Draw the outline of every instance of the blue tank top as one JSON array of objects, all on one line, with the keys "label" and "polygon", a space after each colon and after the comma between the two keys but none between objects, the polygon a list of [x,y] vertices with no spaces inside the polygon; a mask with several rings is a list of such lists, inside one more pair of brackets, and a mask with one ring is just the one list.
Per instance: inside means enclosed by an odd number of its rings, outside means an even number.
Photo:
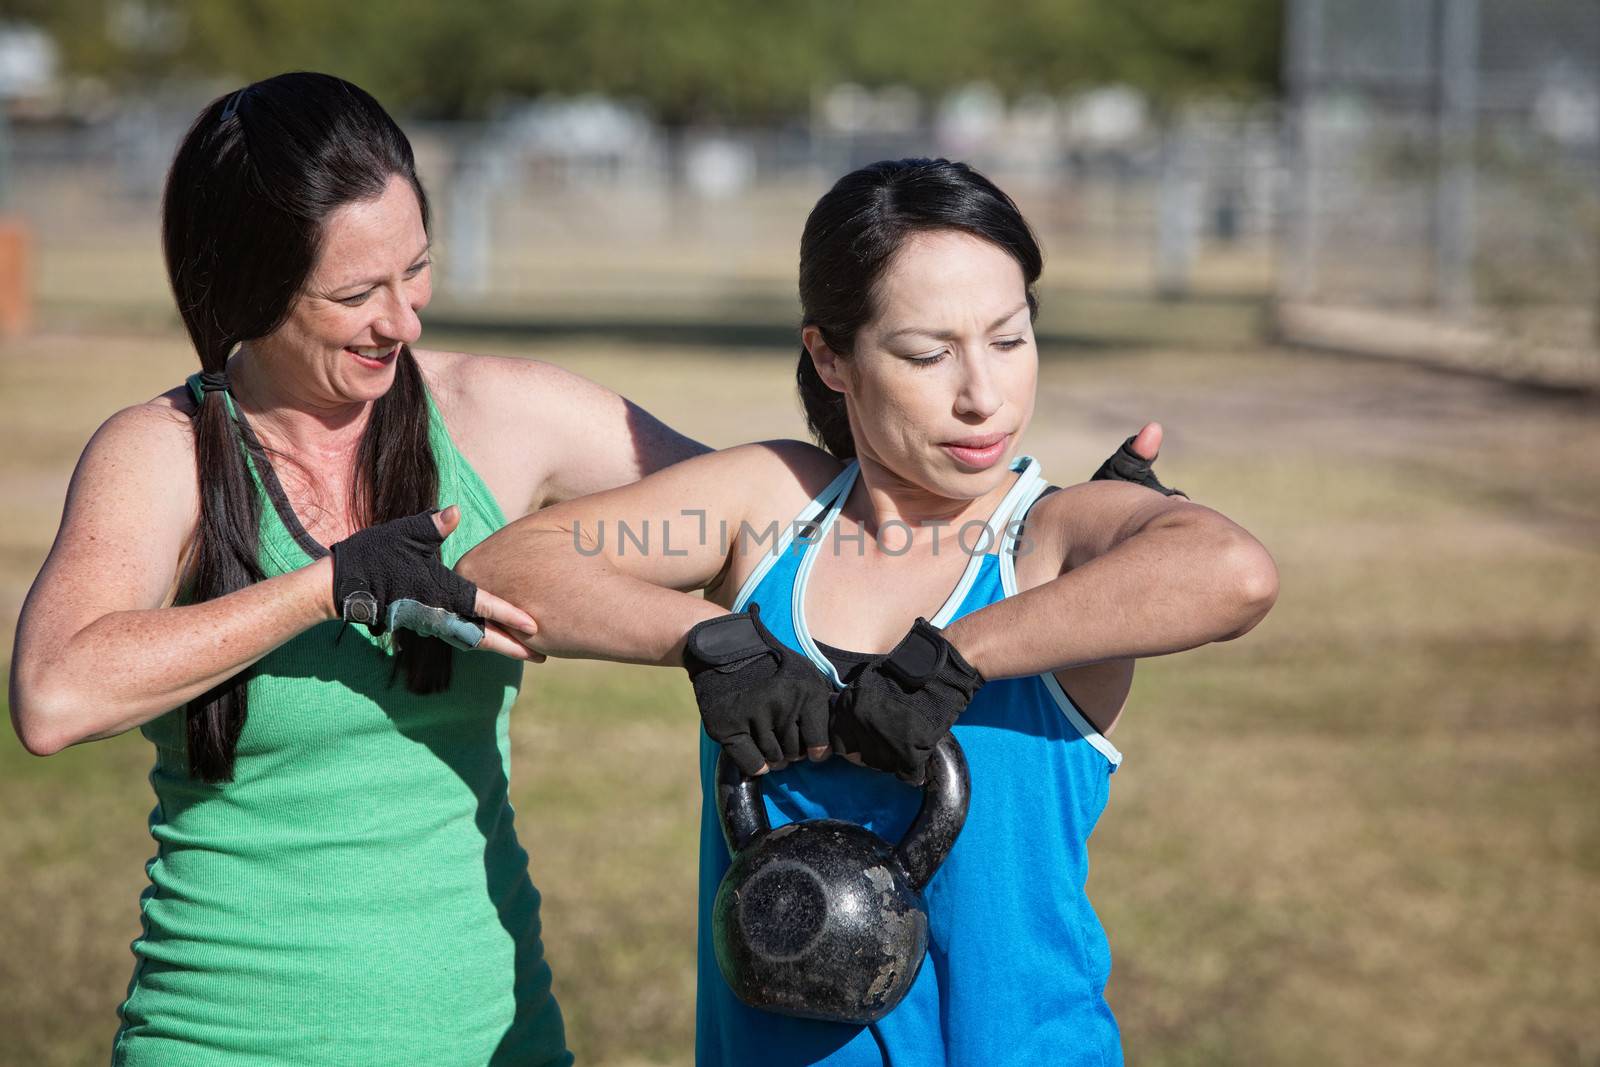
[{"label": "blue tank top", "polygon": [[[879,1023],[863,1027],[796,1019],[748,1008],[736,1000],[718,971],[711,939],[711,904],[730,860],[718,822],[714,786],[718,746],[701,734],[702,815],[699,907],[697,1061],[702,1067],[785,1067],[789,1065],[951,1067],[1110,1065],[1122,1063],[1119,1031],[1103,995],[1110,968],[1109,944],[1085,893],[1088,839],[1106,803],[1109,779],[1122,757],[1078,710],[1051,674],[991,682],[981,689],[954,728],[971,770],[970,815],[955,846],[924,892],[931,922],[929,955],[905,1000]],[[759,603],[763,621],[777,638],[807,656],[839,686],[841,677],[806,629],[804,602],[809,576],[859,472],[854,462],[801,513],[740,591],[734,611]],[[893,842],[905,832],[920,805],[921,790],[836,758],[821,764],[801,763],[761,779],[771,824],[831,816],[861,823]],[[1017,592],[1013,555],[1021,518],[1047,487],[1036,461],[1024,456],[1013,465],[1019,476],[988,522],[992,552],[972,556],[956,587],[930,622],[939,626]]]}]

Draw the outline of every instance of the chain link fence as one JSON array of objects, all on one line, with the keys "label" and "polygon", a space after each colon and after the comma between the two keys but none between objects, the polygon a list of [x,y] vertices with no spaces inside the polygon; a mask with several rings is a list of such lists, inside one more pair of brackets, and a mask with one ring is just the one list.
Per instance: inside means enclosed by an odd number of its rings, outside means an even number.
[{"label": "chain link fence", "polygon": [[[761,322],[789,330],[795,317],[794,272],[800,230],[815,199],[841,174],[876,159],[936,154],[971,161],[1014,196],[1040,233],[1048,256],[1045,291],[1105,296],[1129,323],[1150,322],[1143,305],[1167,297],[1228,306],[1240,323],[1252,318],[1270,291],[1274,235],[1281,223],[1284,182],[1279,110],[1275,104],[1211,103],[1160,114],[1141,94],[1119,87],[1009,100],[975,85],[931,101],[904,90],[840,86],[820,92],[810,115],[767,127],[669,127],[627,101],[594,96],[510,104],[488,122],[405,121],[435,210],[435,322],[553,329],[611,321],[684,319],[707,323]],[[160,189],[170,157],[188,122],[216,87],[187,86],[122,99],[102,114],[15,122],[10,141],[10,208],[33,229],[40,319],[42,323],[162,321],[171,316],[157,240]],[[1045,299],[1060,334],[1086,328],[1064,300]]]},{"label": "chain link fence", "polygon": [[1286,62],[1290,189],[1278,286],[1281,325],[1287,335],[1339,345],[1501,365],[1497,369],[1564,381],[1595,382],[1600,361],[1600,4],[1593,0],[1290,0]]}]

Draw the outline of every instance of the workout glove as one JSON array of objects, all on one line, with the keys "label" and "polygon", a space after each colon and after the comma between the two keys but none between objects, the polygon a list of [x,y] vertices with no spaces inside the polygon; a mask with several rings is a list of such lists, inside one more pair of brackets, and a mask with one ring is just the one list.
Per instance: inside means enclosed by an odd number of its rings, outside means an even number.
[{"label": "workout glove", "polygon": [[1165,487],[1153,472],[1153,462],[1138,455],[1131,448],[1136,436],[1128,438],[1096,471],[1089,480],[1119,480],[1141,485],[1169,496],[1176,495],[1187,497],[1181,490]]},{"label": "workout glove", "polygon": [[332,546],[334,607],[340,618],[364,626],[376,636],[401,627],[442,639],[459,649],[475,649],[485,632],[475,612],[477,586],[442,564],[439,551],[442,540],[430,511],[369,527]]},{"label": "workout glove", "polygon": [[933,625],[920,617],[902,641],[887,655],[872,661],[837,698],[833,714],[831,744],[835,753],[856,753],[865,765],[885,771],[914,784],[923,783],[929,756],[985,681]]},{"label": "workout glove", "polygon": [[760,623],[758,606],[752,605],[750,612],[725,615],[699,623],[687,634],[683,656],[708,736],[720,743],[744,774],[753,775],[768,767],[799,759],[806,748],[826,745],[832,686],[810,661],[782,644]]}]

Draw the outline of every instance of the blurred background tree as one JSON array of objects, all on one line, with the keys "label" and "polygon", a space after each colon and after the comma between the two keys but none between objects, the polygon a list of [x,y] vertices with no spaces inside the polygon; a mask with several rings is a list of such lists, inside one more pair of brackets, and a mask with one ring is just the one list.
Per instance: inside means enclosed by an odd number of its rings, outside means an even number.
[{"label": "blurred background tree", "polygon": [[430,0],[398,0],[382,5],[330,5],[317,0],[9,0],[13,15],[54,33],[68,71],[101,77],[111,84],[148,84],[153,76],[251,80],[287,69],[323,69],[362,84],[399,111],[436,118],[480,118],[503,96],[592,91],[640,99],[663,121],[766,121],[806,113],[816,88],[845,81],[937,91],[980,78],[1011,94],[1120,82],[1143,90],[1159,101],[1198,90],[1257,95],[1277,90],[1282,15],[1279,0],[1121,0],[1018,0],[981,4],[918,0],[888,5],[829,0],[757,5],[735,0],[491,0],[438,5]]}]

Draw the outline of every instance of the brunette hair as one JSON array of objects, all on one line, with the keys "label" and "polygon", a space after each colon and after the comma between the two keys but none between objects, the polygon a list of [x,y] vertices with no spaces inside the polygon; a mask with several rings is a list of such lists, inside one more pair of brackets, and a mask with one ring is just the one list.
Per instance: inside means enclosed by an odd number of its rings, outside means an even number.
[{"label": "brunette hair", "polygon": [[[799,278],[802,326],[816,326],[830,349],[843,357],[851,354],[857,333],[875,314],[875,289],[889,263],[911,234],[937,230],[957,230],[990,241],[1012,255],[1023,271],[1030,314],[1038,314],[1034,286],[1042,271],[1042,252],[1032,231],[1014,202],[988,179],[965,164],[941,159],[905,159],[875,163],[845,175],[818,201],[807,219],[801,242]],[[810,430],[819,443],[841,461],[856,455],[843,395],[828,387],[818,374],[808,351],[802,344],[796,379]]]},{"label": "brunette hair", "polygon": [[[393,175],[405,179],[416,194],[426,227],[429,208],[406,137],[373,97],[349,82],[324,74],[300,72],[278,75],[218,98],[203,110],[180,145],[167,179],[163,203],[163,243],[169,278],[180,315],[207,375],[220,376],[237,344],[269,335],[286,320],[318,258],[323,223],[338,207],[379,198]],[[201,510],[184,593],[191,602],[214,599],[264,578],[258,555],[260,502],[237,428],[220,390],[205,391],[193,416]],[[426,391],[410,349],[400,347],[393,387],[375,403],[358,449],[354,512],[361,527],[435,508],[439,476],[429,442]],[[186,705],[186,737],[190,775],[208,782],[232,780],[236,746],[247,716],[247,669]],[[449,647],[436,640],[401,631],[396,668],[414,692],[436,692],[449,684]]]}]

